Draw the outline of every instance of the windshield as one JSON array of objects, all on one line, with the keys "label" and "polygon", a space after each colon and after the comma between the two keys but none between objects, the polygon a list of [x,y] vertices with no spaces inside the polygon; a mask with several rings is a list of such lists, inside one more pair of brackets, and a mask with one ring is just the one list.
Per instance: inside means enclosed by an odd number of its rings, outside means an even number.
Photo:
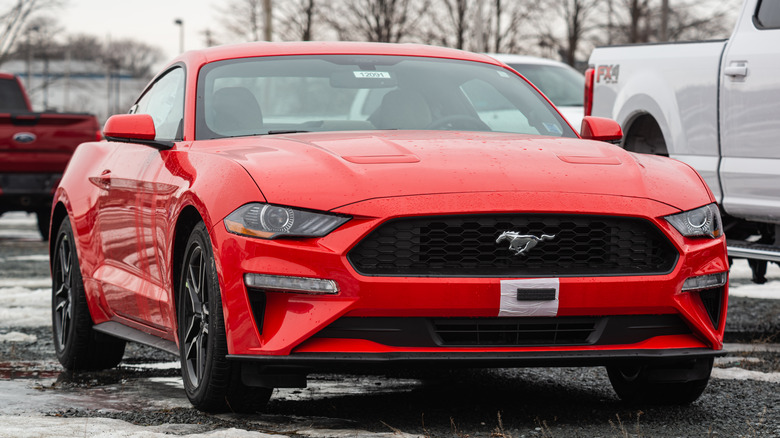
[{"label": "windshield", "polygon": [[583,106],[584,94],[584,75],[571,68],[552,65],[526,64],[507,64],[520,73],[536,86],[557,106]]},{"label": "windshield", "polygon": [[361,130],[429,130],[495,131],[538,135],[576,137],[576,135],[551,106],[521,78],[500,67],[476,62],[417,57],[366,55],[319,55],[315,56],[287,56],[241,59],[216,62],[203,67],[199,78],[196,135],[200,139],[297,132]]}]

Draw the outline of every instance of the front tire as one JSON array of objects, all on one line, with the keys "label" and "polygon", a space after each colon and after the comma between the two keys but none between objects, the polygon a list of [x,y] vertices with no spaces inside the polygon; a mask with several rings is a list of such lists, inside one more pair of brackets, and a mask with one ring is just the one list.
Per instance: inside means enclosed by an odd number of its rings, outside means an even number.
[{"label": "front tire", "polygon": [[98,370],[116,367],[122,359],[126,342],[92,330],[93,323],[88,307],[72,230],[69,220],[66,218],[60,226],[56,236],[56,242],[52,256],[52,326],[56,355],[61,364],[68,370]]},{"label": "front tire", "polygon": [[272,388],[251,388],[242,382],[240,364],[226,360],[227,347],[221,296],[211,242],[205,225],[201,222],[195,226],[188,239],[180,277],[178,299],[178,312],[180,359],[185,391],[191,403],[199,410],[210,412],[227,412],[253,413],[263,409],[269,400]]},{"label": "front tire", "polygon": [[635,362],[624,363],[607,366],[608,375],[613,388],[621,400],[630,403],[643,403],[663,405],[681,405],[691,403],[699,398],[707,386],[713,364],[713,358],[693,359],[661,365],[650,366]]}]

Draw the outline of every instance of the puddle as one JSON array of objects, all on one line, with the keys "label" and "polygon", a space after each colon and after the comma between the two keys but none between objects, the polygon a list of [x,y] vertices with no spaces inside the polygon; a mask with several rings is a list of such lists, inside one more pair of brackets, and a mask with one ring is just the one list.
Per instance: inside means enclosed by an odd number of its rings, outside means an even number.
[{"label": "puddle", "polygon": [[61,366],[57,363],[25,362],[0,362],[0,380],[33,379],[55,379],[61,374],[62,370]]},{"label": "puddle", "polygon": [[422,385],[422,381],[415,379],[389,378],[382,376],[360,376],[338,375],[338,377],[313,375],[309,377],[307,388],[280,388],[275,390],[272,396],[272,400],[281,400],[292,401],[325,399],[337,396],[381,393],[383,394],[409,392]]}]

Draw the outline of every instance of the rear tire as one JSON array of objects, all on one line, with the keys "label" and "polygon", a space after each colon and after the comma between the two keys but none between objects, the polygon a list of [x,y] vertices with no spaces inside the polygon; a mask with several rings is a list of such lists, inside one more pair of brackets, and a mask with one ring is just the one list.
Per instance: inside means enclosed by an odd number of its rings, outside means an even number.
[{"label": "rear tire", "polygon": [[36,210],[37,227],[42,237],[43,241],[49,241],[50,224],[51,212],[48,210]]},{"label": "rear tire", "polygon": [[52,257],[52,326],[56,355],[61,364],[68,370],[98,370],[112,368],[121,362],[124,352],[126,342],[92,330],[93,324],[88,307],[73,234],[69,220],[66,218],[60,226],[56,236],[56,243]]},{"label": "rear tire", "polygon": [[200,222],[195,226],[188,239],[182,266],[178,297],[178,314],[180,359],[185,391],[191,403],[199,410],[209,412],[228,412],[251,413],[263,410],[269,399],[273,389],[250,387],[241,382],[241,364],[226,360],[227,347],[221,296],[210,238],[204,224]]},{"label": "rear tire", "polygon": [[618,364],[607,366],[608,375],[613,388],[621,400],[630,403],[643,403],[665,405],[681,405],[691,403],[699,398],[707,386],[713,364],[713,358],[687,360],[668,364],[649,366],[636,362]]}]

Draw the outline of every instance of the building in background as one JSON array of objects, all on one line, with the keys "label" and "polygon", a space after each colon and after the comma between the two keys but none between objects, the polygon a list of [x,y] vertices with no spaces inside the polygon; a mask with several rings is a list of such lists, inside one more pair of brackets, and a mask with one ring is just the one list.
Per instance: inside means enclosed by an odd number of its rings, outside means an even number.
[{"label": "building in background", "polygon": [[29,95],[32,106],[35,111],[81,112],[95,114],[102,124],[111,114],[126,113],[149,81],[145,78],[135,78],[128,72],[122,69],[107,67],[104,63],[72,60],[44,60],[36,59],[29,63],[21,60],[13,60],[3,63],[2,71],[17,75],[23,82]]}]

